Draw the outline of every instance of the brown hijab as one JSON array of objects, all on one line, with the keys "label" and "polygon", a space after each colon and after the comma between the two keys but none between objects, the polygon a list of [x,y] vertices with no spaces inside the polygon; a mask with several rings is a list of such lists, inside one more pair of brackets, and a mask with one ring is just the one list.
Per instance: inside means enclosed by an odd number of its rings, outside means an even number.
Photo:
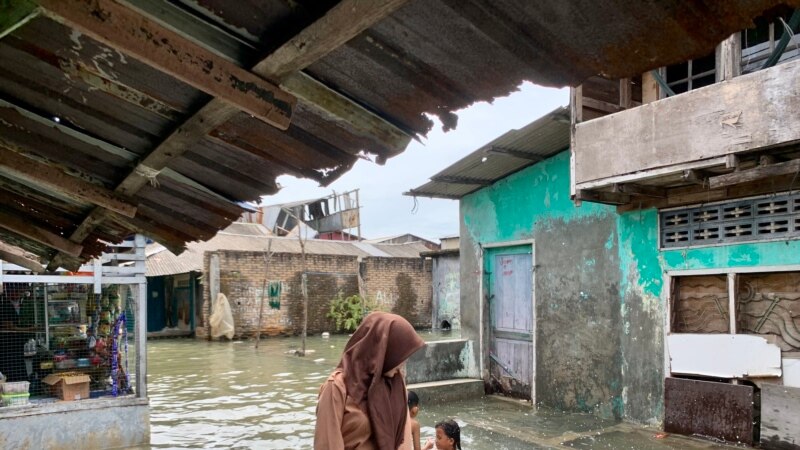
[{"label": "brown hijab", "polygon": [[403,435],[407,413],[407,401],[404,379],[399,373],[390,378],[382,376],[387,372],[397,367],[416,351],[425,345],[423,340],[419,337],[409,322],[400,316],[388,313],[374,312],[366,317],[347,343],[338,367],[342,370],[347,393],[369,417],[375,442],[380,450],[396,450],[403,440]]}]

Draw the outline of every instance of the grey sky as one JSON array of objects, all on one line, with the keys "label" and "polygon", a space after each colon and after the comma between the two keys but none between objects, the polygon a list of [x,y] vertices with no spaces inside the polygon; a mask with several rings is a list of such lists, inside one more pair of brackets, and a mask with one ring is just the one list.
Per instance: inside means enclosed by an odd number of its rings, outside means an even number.
[{"label": "grey sky", "polygon": [[327,188],[320,188],[314,181],[282,175],[278,181],[283,188],[278,194],[263,198],[263,204],[267,205],[325,196],[334,191],[341,192],[360,188],[362,233],[367,239],[405,233],[412,233],[438,242],[439,237],[458,234],[458,203],[454,200],[419,198],[417,210],[413,214],[414,199],[401,193],[424,183],[433,175],[479,147],[511,129],[522,127],[559,106],[568,105],[568,89],[555,90],[525,83],[512,95],[494,100],[494,104],[478,103],[458,112],[459,120],[457,129],[444,134],[439,123],[422,143],[413,141],[403,153],[391,159],[383,166],[367,161],[358,161],[351,170]]}]

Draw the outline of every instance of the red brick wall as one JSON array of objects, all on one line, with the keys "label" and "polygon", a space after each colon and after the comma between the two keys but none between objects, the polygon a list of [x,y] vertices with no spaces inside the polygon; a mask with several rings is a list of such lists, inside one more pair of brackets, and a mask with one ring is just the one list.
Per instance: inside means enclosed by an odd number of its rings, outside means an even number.
[{"label": "red brick wall", "polygon": [[[302,332],[302,294],[301,289],[302,259],[300,254],[287,253],[273,254],[267,264],[264,252],[219,251],[220,292],[227,296],[234,318],[236,337],[253,337],[258,329],[258,317],[264,279],[282,282],[281,309],[274,309],[269,306],[269,298],[265,294],[261,331],[263,335],[296,335]],[[401,314],[417,327],[431,327],[431,264],[419,258],[364,258],[365,292],[368,297],[378,300],[384,309]],[[309,302],[308,317],[308,334],[334,330],[332,321],[326,317],[332,299],[341,291],[345,297],[359,293],[357,277],[359,263],[356,256],[318,255],[306,255],[306,265]],[[209,263],[211,252],[204,254],[203,311],[203,323],[208,324],[210,302]],[[206,326],[196,328],[197,337],[207,337],[210,329]]]}]

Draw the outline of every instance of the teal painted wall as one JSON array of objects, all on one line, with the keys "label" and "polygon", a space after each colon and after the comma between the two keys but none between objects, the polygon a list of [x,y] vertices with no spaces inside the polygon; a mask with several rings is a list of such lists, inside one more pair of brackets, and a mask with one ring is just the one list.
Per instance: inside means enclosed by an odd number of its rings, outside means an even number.
[{"label": "teal painted wall", "polygon": [[[486,305],[485,294],[491,291],[494,253],[511,250],[527,251],[520,247],[485,250],[485,269],[478,266],[481,245],[526,239],[535,239],[536,359],[536,401],[541,405],[569,411],[596,412],[609,417],[622,417],[619,332],[619,265],[615,258],[603,259],[602,254],[617,255],[616,216],[615,209],[604,205],[586,203],[577,209],[569,197],[569,152],[563,152],[536,165],[527,168],[462,199],[460,212],[462,219],[461,247],[462,281],[462,336],[477,340],[479,327],[477,312]],[[474,295],[480,290],[474,275],[483,271],[483,295]],[[483,378],[489,382],[488,373],[483,373]],[[484,359],[484,367],[491,363]]]}]

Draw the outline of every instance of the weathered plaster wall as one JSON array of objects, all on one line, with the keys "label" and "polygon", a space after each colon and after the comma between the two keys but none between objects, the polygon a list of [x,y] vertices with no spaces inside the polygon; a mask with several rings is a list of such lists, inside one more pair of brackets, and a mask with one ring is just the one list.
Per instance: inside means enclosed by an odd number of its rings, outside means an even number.
[{"label": "weathered plaster wall", "polygon": [[426,346],[418,351],[409,358],[406,365],[406,383],[418,383],[453,379],[470,378],[470,374],[476,371],[476,367],[469,367],[475,363],[469,356],[472,352],[473,342],[463,339],[428,342]]},{"label": "weathered plaster wall", "polygon": [[7,449],[28,450],[51,449],[55,450],[123,448],[148,445],[150,438],[149,409],[147,405],[139,405],[104,407],[94,401],[93,406],[83,409],[67,410],[56,412],[0,418],[0,448]]},{"label": "weathered plaster wall", "polygon": [[[596,411],[609,416],[621,416],[620,336],[619,271],[615,212],[611,207],[586,203],[577,209],[569,198],[569,153],[565,152],[519,172],[461,200],[462,337],[478,340],[478,314],[485,301],[483,293],[479,294],[480,245],[531,238],[535,240],[536,353],[537,363],[536,389],[538,402],[544,405],[572,411]],[[484,287],[489,279],[484,277]]]},{"label": "weathered plaster wall", "polygon": [[622,319],[622,378],[624,409],[624,417],[632,421],[657,425],[663,420],[663,381],[665,376],[664,349],[664,332],[666,304],[666,294],[662,291],[666,270],[725,269],[743,267],[763,267],[766,272],[771,266],[800,264],[800,241],[779,241],[660,251],[658,237],[658,214],[656,209],[623,214],[618,216],[619,258],[622,277],[620,292]]},{"label": "weathered plaster wall", "polygon": [[459,280],[460,272],[460,262],[458,254],[454,255],[445,255],[434,257],[432,261],[432,286],[433,290],[432,313],[433,317],[432,322],[432,326],[436,329],[441,328],[442,321],[447,321],[453,330],[460,329],[460,284]]}]

